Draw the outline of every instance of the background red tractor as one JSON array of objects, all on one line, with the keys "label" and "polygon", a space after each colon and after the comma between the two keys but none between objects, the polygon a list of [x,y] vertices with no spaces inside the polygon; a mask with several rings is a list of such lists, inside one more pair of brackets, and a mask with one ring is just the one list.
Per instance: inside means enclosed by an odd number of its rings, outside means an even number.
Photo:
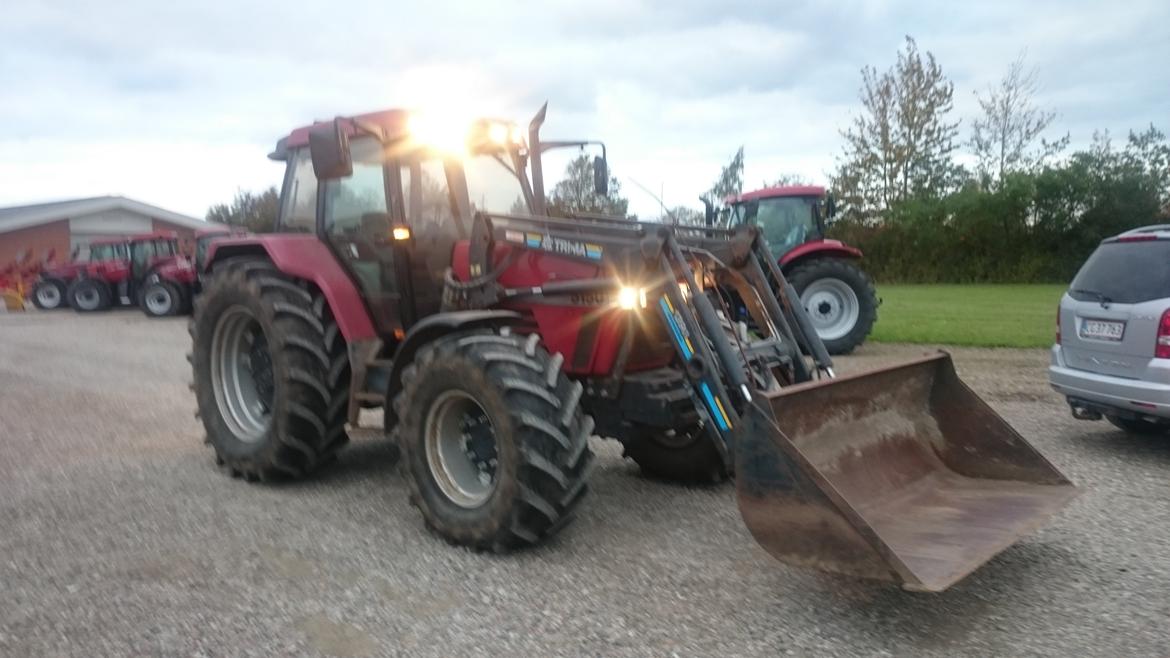
[{"label": "background red tractor", "polygon": [[101,257],[114,258],[114,250],[108,246],[115,243],[98,241],[93,244],[89,255],[81,259],[76,249],[68,262],[56,263],[50,262],[43,267],[31,290],[31,299],[36,307],[43,310],[50,310],[68,307],[67,292],[69,286],[94,258],[95,251]]},{"label": "background red tractor", "polygon": [[[825,237],[826,222],[834,215],[834,201],[821,186],[779,186],[762,189],[726,199],[718,220],[722,225],[733,227],[751,223],[760,227],[774,256],[786,276],[796,289],[817,333],[831,354],[847,354],[864,342],[876,320],[879,302],[872,281],[859,265],[862,253],[859,249]],[[714,221],[715,209],[707,207],[708,222]]]},{"label": "background red tractor", "polygon": [[161,232],[136,236],[120,241],[105,241],[91,244],[90,258],[67,289],[66,298],[74,309],[81,312],[91,312],[103,310],[115,305],[139,305],[148,316],[155,317],[175,315],[184,311],[190,304],[195,271],[190,261],[178,252],[177,237],[172,233]]},{"label": "background red tractor", "polygon": [[[496,552],[533,545],[565,528],[584,498],[593,461],[589,440],[595,434],[618,439],[647,474],[685,481],[721,479],[733,471],[742,518],[759,543],[781,560],[937,592],[949,586],[1059,510],[1076,492],[1072,485],[956,377],[948,355],[936,354],[878,371],[835,379],[830,358],[757,225],[729,229],[671,226],[598,216],[548,217],[540,156],[548,149],[585,143],[541,141],[542,108],[525,134],[510,123],[491,120],[449,126],[438,141],[418,115],[393,110],[306,126],[281,139],[271,157],[286,164],[277,234],[218,239],[208,247],[206,288],[195,301],[190,359],[199,414],[218,463],[233,475],[255,481],[303,477],[333,459],[365,407],[382,407],[383,432],[397,444],[409,498],[432,531],[452,543]],[[729,289],[752,317],[753,331],[729,317]],[[609,178],[603,152],[595,161],[595,191],[604,195]]]}]

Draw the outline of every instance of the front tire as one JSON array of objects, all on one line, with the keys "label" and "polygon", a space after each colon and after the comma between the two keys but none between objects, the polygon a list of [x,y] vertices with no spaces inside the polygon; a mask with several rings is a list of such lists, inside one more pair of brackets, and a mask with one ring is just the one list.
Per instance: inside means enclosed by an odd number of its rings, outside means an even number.
[{"label": "front tire", "polygon": [[58,279],[45,279],[38,282],[34,287],[31,295],[34,306],[42,310],[54,310],[62,308],[67,305],[66,297],[67,287],[64,282]]},{"label": "front tire", "polygon": [[108,285],[100,280],[88,278],[80,278],[70,285],[67,291],[67,298],[71,307],[78,312],[86,313],[101,311],[110,307],[112,302],[112,294]]},{"label": "front tire", "polygon": [[798,264],[787,276],[799,295],[813,325],[829,353],[835,355],[848,354],[864,342],[877,318],[878,301],[873,283],[867,274],[852,261],[833,258],[816,258]]},{"label": "front tire", "polygon": [[300,281],[283,275],[268,260],[247,258],[217,267],[204,294],[198,299],[190,328],[193,344],[192,363],[198,410],[218,462],[234,475],[253,480],[301,478],[332,458],[347,441],[345,427],[349,385],[349,369],[347,351],[323,297]]},{"label": "front tire", "polygon": [[569,381],[560,368],[563,358],[547,354],[537,335],[519,336],[506,332],[462,331],[423,347],[402,375],[402,390],[393,403],[399,422],[394,429],[412,504],[420,510],[428,527],[450,543],[497,552],[535,544],[554,534],[571,520],[585,493],[592,456],[587,443],[595,424],[580,408],[582,384]]},{"label": "front tire", "polygon": [[139,306],[148,317],[165,317],[177,315],[184,304],[181,293],[177,287],[168,281],[160,280],[146,285],[139,296]]},{"label": "front tire", "polygon": [[673,430],[664,430],[660,428],[637,426],[630,431],[630,436],[623,441],[625,455],[637,463],[643,474],[651,478],[684,484],[713,484],[728,480],[729,474],[717,449],[703,428],[696,424],[688,428]]}]

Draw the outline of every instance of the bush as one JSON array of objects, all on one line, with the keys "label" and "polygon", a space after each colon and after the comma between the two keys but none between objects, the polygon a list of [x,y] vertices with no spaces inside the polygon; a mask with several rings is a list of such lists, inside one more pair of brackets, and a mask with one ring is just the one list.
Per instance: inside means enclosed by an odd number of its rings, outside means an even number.
[{"label": "bush", "polygon": [[1153,129],[1131,137],[1125,151],[1112,151],[1107,141],[1099,139],[1090,150],[1073,154],[1066,162],[1037,172],[1009,174],[990,190],[971,181],[960,190],[942,199],[912,198],[889,209],[879,223],[845,219],[830,226],[829,235],[858,247],[865,253],[866,268],[877,281],[915,283],[997,283],[1068,282],[1100,240],[1131,228],[1168,220],[1165,215],[1170,203],[1170,149],[1161,133]]}]

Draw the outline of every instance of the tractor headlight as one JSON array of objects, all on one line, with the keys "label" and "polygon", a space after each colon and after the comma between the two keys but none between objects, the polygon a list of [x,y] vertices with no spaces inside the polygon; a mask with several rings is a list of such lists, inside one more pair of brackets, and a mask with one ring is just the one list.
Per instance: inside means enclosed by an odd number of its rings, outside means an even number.
[{"label": "tractor headlight", "polygon": [[631,310],[638,308],[645,308],[647,304],[646,296],[646,292],[644,288],[638,288],[624,286],[620,288],[618,296],[618,304],[622,309]]}]

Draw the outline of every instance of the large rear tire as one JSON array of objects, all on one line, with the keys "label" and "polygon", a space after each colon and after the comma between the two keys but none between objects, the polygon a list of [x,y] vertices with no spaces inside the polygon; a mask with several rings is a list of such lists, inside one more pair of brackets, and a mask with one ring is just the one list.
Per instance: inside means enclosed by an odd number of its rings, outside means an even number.
[{"label": "large rear tire", "polygon": [[569,381],[561,370],[562,356],[549,356],[536,335],[523,336],[486,330],[455,333],[424,347],[402,374],[402,391],[393,402],[399,422],[394,431],[401,454],[401,468],[409,487],[411,503],[419,509],[428,527],[450,543],[497,552],[535,544],[556,533],[571,520],[586,491],[592,456],[587,443],[595,424],[580,408],[582,384]]},{"label": "large rear tire", "polygon": [[32,291],[31,295],[34,306],[42,310],[54,310],[67,307],[67,286],[61,279],[44,279],[37,282]]},{"label": "large rear tire", "polygon": [[848,354],[864,342],[877,318],[878,301],[872,280],[855,262],[834,258],[816,258],[797,264],[787,277],[800,296],[814,327],[830,354],[837,355]]},{"label": "large rear tire", "polygon": [[192,363],[198,410],[218,462],[234,475],[253,480],[301,478],[332,458],[347,441],[345,429],[349,382],[349,365],[345,346],[323,296],[299,280],[283,275],[266,259],[247,258],[229,262],[216,269],[204,293],[198,298],[190,328],[193,344]]},{"label": "large rear tire", "polygon": [[67,290],[67,298],[70,306],[76,311],[85,313],[101,311],[109,308],[112,303],[112,294],[110,288],[104,281],[90,278],[80,278],[72,283]]}]

